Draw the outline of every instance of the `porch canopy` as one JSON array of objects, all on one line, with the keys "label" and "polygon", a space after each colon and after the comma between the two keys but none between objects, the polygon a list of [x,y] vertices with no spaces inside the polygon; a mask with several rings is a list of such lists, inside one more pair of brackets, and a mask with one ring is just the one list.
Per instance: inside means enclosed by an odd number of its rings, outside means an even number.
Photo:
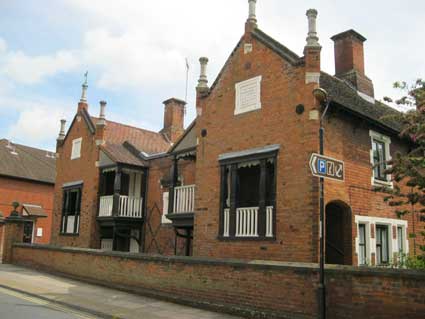
[{"label": "porch canopy", "polygon": [[23,204],[23,208],[22,213],[23,217],[27,217],[42,218],[48,217],[48,216],[42,206],[38,205],[27,204]]}]

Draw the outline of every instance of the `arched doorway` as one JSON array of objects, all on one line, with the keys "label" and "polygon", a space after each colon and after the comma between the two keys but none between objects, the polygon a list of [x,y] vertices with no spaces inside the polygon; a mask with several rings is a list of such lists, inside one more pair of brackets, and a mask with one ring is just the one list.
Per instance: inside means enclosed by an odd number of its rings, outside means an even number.
[{"label": "arched doorway", "polygon": [[352,265],[352,223],[351,210],[349,206],[343,202],[335,201],[336,202],[331,202],[326,205],[326,214],[325,219],[326,229],[325,238],[326,242],[325,255],[325,262],[329,264],[341,264]]}]

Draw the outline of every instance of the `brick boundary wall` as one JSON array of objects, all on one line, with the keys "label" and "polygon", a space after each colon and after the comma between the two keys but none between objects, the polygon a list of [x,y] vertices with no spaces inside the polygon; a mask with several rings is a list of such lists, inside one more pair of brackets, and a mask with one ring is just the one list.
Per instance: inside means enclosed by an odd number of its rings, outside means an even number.
[{"label": "brick boundary wall", "polygon": [[[145,295],[213,310],[241,315],[245,317],[266,318],[317,318],[317,293],[318,267],[314,264],[288,263],[281,262],[228,260],[186,257],[170,257],[114,252],[76,248],[66,248],[44,245],[15,244],[13,248],[13,264],[27,266],[41,270]],[[406,270],[367,268],[359,268],[344,266],[328,266],[326,271],[328,298],[328,318],[367,318],[371,319],[398,318],[423,318],[425,311],[425,272]]]}]

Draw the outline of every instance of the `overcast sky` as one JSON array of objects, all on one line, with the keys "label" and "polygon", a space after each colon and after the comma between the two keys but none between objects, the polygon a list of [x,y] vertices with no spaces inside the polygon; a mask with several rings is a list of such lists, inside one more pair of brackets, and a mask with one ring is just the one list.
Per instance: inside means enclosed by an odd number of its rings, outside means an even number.
[{"label": "overcast sky", "polygon": [[[80,97],[84,71],[89,70],[89,85],[88,96],[90,114],[97,115],[101,98],[107,101],[107,118],[154,130],[161,130],[163,118],[163,101],[170,97],[185,98],[185,57],[190,61],[189,88],[186,125],[195,117],[194,99],[195,88],[199,72],[198,57],[209,56],[208,78],[211,83],[241,36],[248,13],[248,0],[119,0],[0,0],[0,138],[5,137],[17,142],[53,150],[59,127],[59,119],[64,117],[70,122]],[[261,29],[301,56],[307,33],[306,9],[318,8],[318,33],[322,47],[322,69],[334,75],[333,42],[329,39],[332,35],[353,28],[368,39],[365,45],[366,73],[374,82],[377,99],[395,94],[391,84],[397,80],[412,81],[425,75],[423,25],[425,14],[425,1],[371,0],[344,1],[338,0],[258,0],[257,9],[258,24]]]}]

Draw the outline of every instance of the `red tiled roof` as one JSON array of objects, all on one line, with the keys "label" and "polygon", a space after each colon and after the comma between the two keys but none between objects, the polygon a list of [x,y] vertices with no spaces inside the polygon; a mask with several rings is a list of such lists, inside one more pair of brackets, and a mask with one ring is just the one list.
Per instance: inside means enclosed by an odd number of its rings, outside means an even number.
[{"label": "red tiled roof", "polygon": [[[150,155],[165,152],[170,148],[171,144],[167,142],[163,134],[119,123],[107,120],[106,123],[105,140],[111,144],[122,144],[127,141],[136,147],[139,151],[144,152]],[[98,118],[92,116],[91,118],[94,124],[97,122]]]},{"label": "red tiled roof", "polygon": [[[171,143],[167,141],[163,134],[135,127],[124,124],[106,120],[105,137],[105,144],[101,147],[104,151],[113,162],[142,166],[146,165],[144,160],[138,157],[126,147],[124,145],[125,141],[129,143],[138,151],[150,155],[167,152],[171,145]],[[90,117],[90,118],[94,125],[99,119],[96,117]]]}]

